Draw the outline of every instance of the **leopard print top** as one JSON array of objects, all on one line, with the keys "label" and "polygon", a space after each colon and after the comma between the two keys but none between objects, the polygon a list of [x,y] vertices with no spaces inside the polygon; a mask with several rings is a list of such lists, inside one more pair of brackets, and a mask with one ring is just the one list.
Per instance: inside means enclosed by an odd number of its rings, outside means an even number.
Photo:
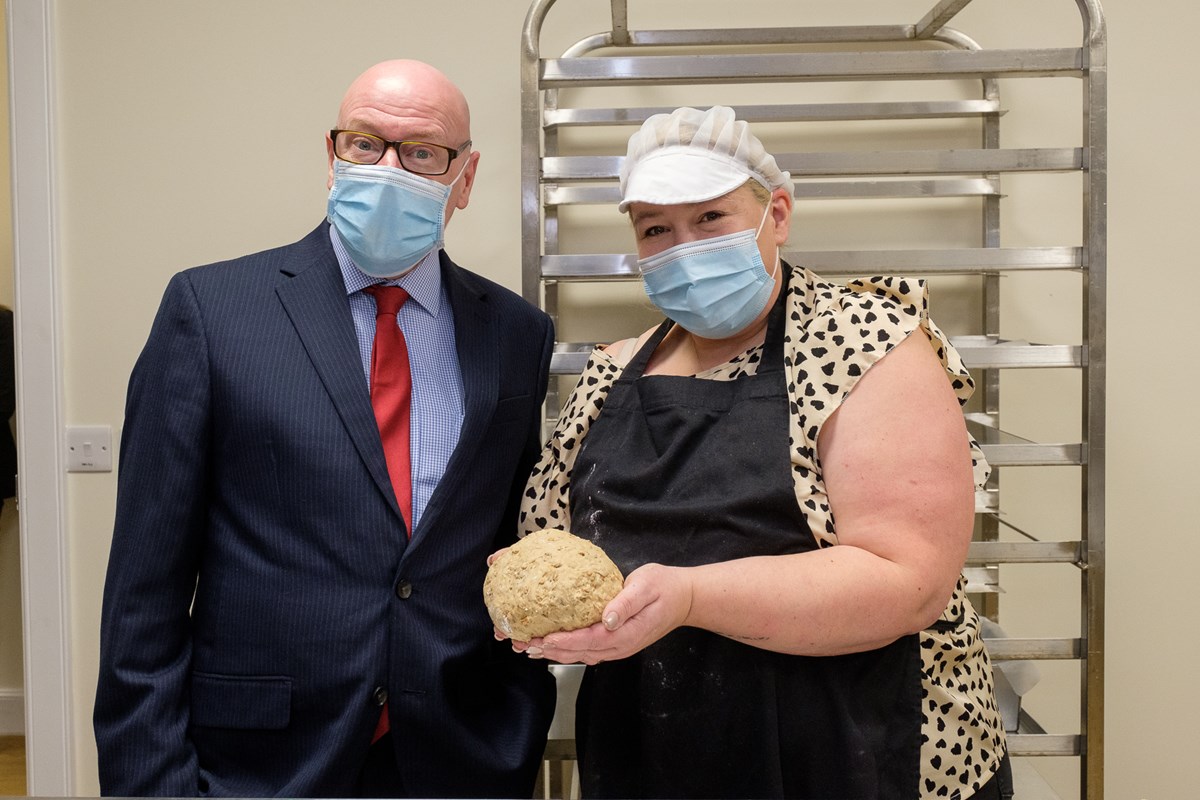
[{"label": "leopard print top", "polygon": [[[928,293],[923,282],[894,276],[854,280],[843,286],[826,281],[807,270],[794,270],[786,301],[785,370],[792,403],[789,440],[796,496],[820,546],[838,544],[816,446],[822,426],[869,367],[919,328],[935,350],[961,404],[974,392],[974,383],[953,346],[928,316]],[[923,673],[922,692],[921,798],[968,798],[992,777],[1007,746],[994,694],[992,670],[980,633],[980,621],[966,594],[966,582],[961,576],[948,606],[936,625],[920,634]],[[624,367],[614,356],[598,348],[593,351],[531,477],[520,512],[521,535],[543,528],[570,528],[570,474],[580,445],[602,408],[608,391]],[[697,377],[716,380],[733,380],[756,371],[762,345]],[[977,487],[985,485],[990,470],[976,442],[970,441]]]}]

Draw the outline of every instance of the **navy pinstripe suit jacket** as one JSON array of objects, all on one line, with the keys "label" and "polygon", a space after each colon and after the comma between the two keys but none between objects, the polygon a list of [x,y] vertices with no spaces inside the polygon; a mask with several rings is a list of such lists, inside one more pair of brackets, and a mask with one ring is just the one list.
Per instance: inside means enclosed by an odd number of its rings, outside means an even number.
[{"label": "navy pinstripe suit jacket", "polygon": [[341,277],[325,223],[298,243],[174,276],[131,377],[121,446],[116,522],[104,594],[98,691],[94,717],[102,791],[107,795],[344,796],[352,791],[380,712],[380,689],[386,690],[403,783],[396,796],[529,797],[554,706],[554,683],[544,666],[519,656],[493,638],[481,591],[488,553],[514,540],[517,503],[539,446],[538,426],[553,339],[550,319],[515,294],[457,266],[442,252],[440,267],[453,311],[465,396],[461,441],[410,542],[392,492]]}]

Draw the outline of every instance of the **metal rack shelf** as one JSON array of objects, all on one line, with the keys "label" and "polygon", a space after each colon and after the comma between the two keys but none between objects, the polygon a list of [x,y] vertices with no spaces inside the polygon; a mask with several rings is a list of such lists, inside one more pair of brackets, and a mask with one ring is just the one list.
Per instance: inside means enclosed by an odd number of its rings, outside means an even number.
[{"label": "metal rack shelf", "polygon": [[[805,251],[785,248],[783,256],[789,263],[804,264],[825,277],[858,276],[886,271],[918,276],[957,274],[976,274],[980,272],[1080,270],[1083,265],[1083,250],[1078,247],[1032,247],[1028,248],[964,248],[933,250],[877,250]],[[635,255],[614,253],[543,255],[539,261],[541,279],[549,281],[587,281],[634,280],[639,278]],[[547,191],[547,201],[569,197],[568,190],[551,189]],[[616,191],[605,188],[604,192],[612,194],[612,202],[616,203]]]},{"label": "metal rack shelf", "polygon": [[[891,204],[929,216],[957,214],[940,240],[845,238],[791,243],[783,257],[830,279],[886,274],[972,281],[975,324],[951,337],[980,388],[966,420],[994,468],[993,479],[976,497],[977,528],[965,571],[982,613],[993,620],[1001,618],[1003,569],[1055,564],[1078,576],[1079,635],[1055,638],[1007,637],[987,640],[995,661],[1077,661],[1082,702],[1079,732],[1047,732],[1023,709],[1007,740],[1014,755],[1079,758],[1081,797],[1103,798],[1104,440],[1107,106],[1106,28],[1098,0],[1075,0],[1082,27],[1079,47],[988,48],[954,27],[973,0],[940,0],[913,24],[866,24],[740,28],[745,8],[731,9],[731,26],[694,29],[635,28],[627,0],[557,0],[575,11],[598,6],[611,23],[607,30],[588,32],[555,53],[543,53],[543,26],[556,0],[533,0],[526,19],[522,45],[522,252],[524,296],[552,314],[564,339],[555,348],[551,372],[564,377],[581,371],[600,331],[572,332],[579,292],[620,291],[616,284],[639,279],[631,240],[571,235],[590,223],[589,209],[616,204],[625,138],[650,115],[697,103],[700,89],[735,109],[739,118],[770,126],[777,161],[795,178],[798,218],[812,207],[837,207],[840,220],[859,208]],[[1079,532],[1060,541],[1001,541],[1006,508],[1019,498],[1001,488],[1006,470],[1068,467],[1080,474]],[[1079,372],[1079,395],[1039,398],[1057,407],[1079,406],[1078,440],[1037,442],[1008,432],[1002,424],[1001,373],[1047,369]],[[1079,335],[1041,343],[1001,334],[1003,279],[1054,279],[1060,275],[1078,279]],[[1083,120],[1078,143],[1034,141],[1033,146],[1002,147],[1001,125],[1023,109],[1019,92],[1000,92],[1010,79],[1062,80],[1080,86],[1072,120]],[[1081,176],[1077,208],[1055,233],[1030,246],[1007,234],[1009,208],[1022,204],[1026,176]],[[913,126],[940,125],[928,148],[914,147]],[[829,139],[830,126],[856,131],[853,148]],[[973,241],[963,241],[963,204],[972,204]],[[546,417],[555,418],[561,399],[552,380]],[[906,125],[899,147],[885,134],[891,124]],[[723,7],[713,3],[704,20],[710,26]],[[809,0],[797,0],[798,19]]]},{"label": "metal rack shelf", "polygon": [[[1083,348],[1078,345],[1052,344],[1033,344],[1021,341],[1003,340],[993,336],[950,337],[952,342],[962,357],[965,365],[971,369],[1032,368],[1076,368],[1083,366]],[[586,364],[587,357],[597,344],[593,342],[558,342],[552,359],[551,372],[557,374],[578,374]],[[972,431],[979,436],[987,437],[989,433]]]}]

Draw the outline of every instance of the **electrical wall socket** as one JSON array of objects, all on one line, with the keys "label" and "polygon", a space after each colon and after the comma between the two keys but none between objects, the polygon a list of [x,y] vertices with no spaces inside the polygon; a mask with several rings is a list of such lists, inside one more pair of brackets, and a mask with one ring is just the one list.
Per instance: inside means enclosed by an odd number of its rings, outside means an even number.
[{"label": "electrical wall socket", "polygon": [[67,426],[67,472],[112,472],[112,430],[111,426]]}]

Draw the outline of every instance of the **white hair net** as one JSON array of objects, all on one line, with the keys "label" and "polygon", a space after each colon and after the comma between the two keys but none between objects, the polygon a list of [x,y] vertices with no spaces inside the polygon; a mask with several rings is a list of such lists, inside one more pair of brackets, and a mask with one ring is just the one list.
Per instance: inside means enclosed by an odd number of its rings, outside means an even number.
[{"label": "white hair net", "polygon": [[629,140],[627,154],[620,172],[621,200],[618,207],[623,213],[633,201],[664,205],[706,201],[727,194],[752,177],[770,191],[783,187],[794,194],[794,185],[788,172],[780,170],[774,158],[750,131],[747,122],[736,119],[732,108],[716,106],[704,111],[688,107],[649,117]]}]

